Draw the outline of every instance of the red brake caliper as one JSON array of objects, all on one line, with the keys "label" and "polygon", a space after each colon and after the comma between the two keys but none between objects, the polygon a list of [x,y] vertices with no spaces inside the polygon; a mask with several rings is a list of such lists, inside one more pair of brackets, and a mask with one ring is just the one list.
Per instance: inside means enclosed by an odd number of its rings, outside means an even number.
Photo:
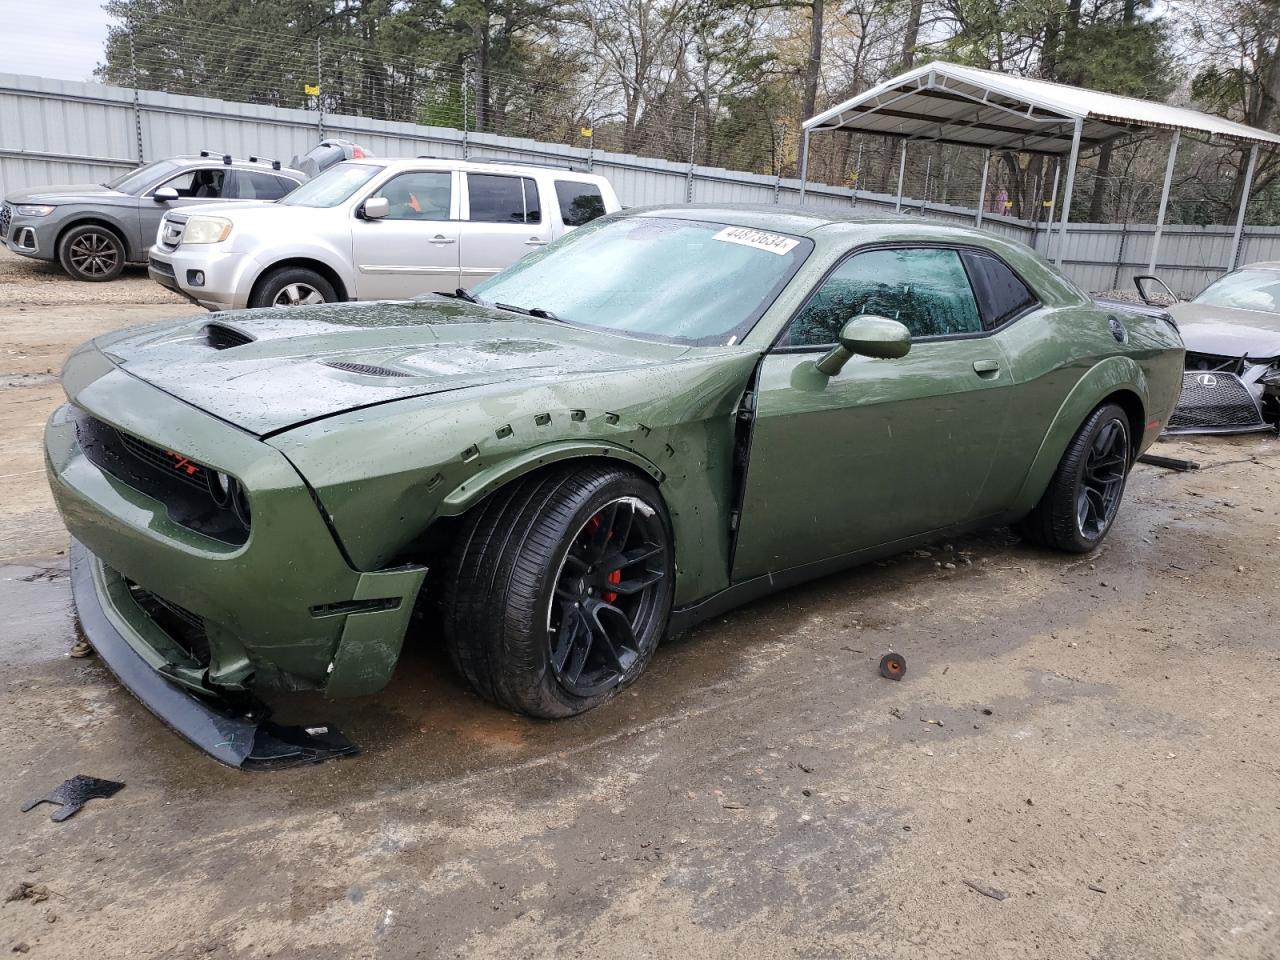
[{"label": "red brake caliper", "polygon": [[[621,569],[612,571],[607,578],[608,583],[617,584],[621,582]],[[610,591],[602,591],[602,599],[607,603],[614,603],[618,596],[616,592]],[[593,533],[597,530],[601,522],[599,516],[591,517],[590,526]],[[613,531],[609,531],[609,538],[611,539]]]}]

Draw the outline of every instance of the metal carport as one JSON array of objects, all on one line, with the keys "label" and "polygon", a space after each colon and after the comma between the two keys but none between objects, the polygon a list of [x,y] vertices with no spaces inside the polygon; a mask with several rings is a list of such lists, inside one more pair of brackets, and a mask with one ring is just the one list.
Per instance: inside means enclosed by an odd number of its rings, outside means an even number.
[{"label": "metal carport", "polygon": [[[1198,136],[1212,144],[1249,149],[1249,158],[1235,224],[1228,270],[1235,265],[1259,146],[1270,151],[1280,147],[1279,135],[1197,111],[1050,82],[935,61],[895,77],[804,122],[800,170],[802,204],[806,193],[810,137],[813,132],[840,130],[900,138],[902,145],[899,157],[897,209],[901,208],[907,144],[916,140],[982,148],[985,152],[976,222],[981,225],[991,150],[1025,152],[1068,158],[1056,260],[1060,267],[1077,166],[1081,151],[1145,129],[1169,130],[1172,134],[1150,259],[1154,270],[1181,135]],[[1059,177],[1055,174],[1052,205],[1056,200]]]}]

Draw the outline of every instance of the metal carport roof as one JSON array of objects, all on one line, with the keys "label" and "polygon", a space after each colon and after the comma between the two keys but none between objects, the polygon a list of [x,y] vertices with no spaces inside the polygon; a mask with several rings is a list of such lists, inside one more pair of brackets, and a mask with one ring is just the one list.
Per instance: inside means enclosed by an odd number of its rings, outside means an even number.
[{"label": "metal carport roof", "polygon": [[[1069,157],[1059,237],[1065,235],[1079,151],[1143,130],[1167,130],[1173,133],[1152,253],[1154,267],[1180,135],[1185,132],[1218,144],[1251,149],[1229,268],[1233,267],[1258,148],[1272,150],[1280,148],[1280,135],[1197,111],[1056,83],[943,62],[932,62],[893,78],[804,122],[800,173],[802,203],[807,179],[809,136],[815,132],[841,130],[901,138],[903,145],[899,168],[899,207],[908,141],[928,141],[987,149],[981,189],[984,193],[991,149]],[[981,201],[976,222],[982,223]]]}]

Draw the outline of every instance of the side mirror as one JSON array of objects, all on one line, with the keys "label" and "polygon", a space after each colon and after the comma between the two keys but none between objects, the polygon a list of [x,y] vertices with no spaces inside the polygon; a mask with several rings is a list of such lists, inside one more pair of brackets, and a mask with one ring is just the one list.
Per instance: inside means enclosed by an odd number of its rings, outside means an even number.
[{"label": "side mirror", "polygon": [[839,344],[814,364],[824,375],[831,376],[838,374],[850,358],[856,354],[878,359],[896,359],[904,356],[909,352],[911,344],[911,334],[907,327],[898,321],[874,315],[865,315],[849,320],[840,331]]},{"label": "side mirror", "polygon": [[1180,298],[1158,277],[1150,275],[1142,275],[1134,277],[1134,282],[1140,297],[1147,305],[1164,306],[1178,302]]},{"label": "side mirror", "polygon": [[383,197],[369,197],[361,206],[361,216],[366,219],[373,220],[384,218],[388,215],[390,207],[389,200]]},{"label": "side mirror", "polygon": [[153,194],[153,200],[157,203],[165,203],[179,199],[179,195],[176,189],[169,187],[160,187]]}]

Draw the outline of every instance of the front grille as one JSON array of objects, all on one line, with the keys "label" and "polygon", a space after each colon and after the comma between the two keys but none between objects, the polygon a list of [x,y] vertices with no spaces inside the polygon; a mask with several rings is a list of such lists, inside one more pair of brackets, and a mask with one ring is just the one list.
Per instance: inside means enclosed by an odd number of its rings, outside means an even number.
[{"label": "front grille", "polygon": [[182,455],[162,448],[113,427],[74,407],[73,416],[81,449],[88,460],[117,480],[163,504],[170,521],[227,544],[240,545],[248,540],[250,514],[244,504],[237,510],[234,497],[218,496],[217,485],[212,482],[213,470]]},{"label": "front grille", "polygon": [[9,230],[12,218],[12,209],[8,203],[0,204],[0,240],[6,239]]},{"label": "front grille", "polygon": [[167,216],[162,223],[160,231],[160,244],[168,249],[174,249],[178,247],[185,231],[186,221],[171,219]]},{"label": "front grille", "polygon": [[126,580],[132,598],[157,626],[202,667],[208,668],[211,658],[210,644],[204,619],[177,604],[165,599],[133,582]]},{"label": "front grille", "polygon": [[1257,402],[1245,384],[1234,373],[1189,370],[1185,372],[1180,400],[1171,417],[1168,426],[1169,432],[1244,432],[1267,429]]},{"label": "front grille", "polygon": [[170,277],[175,277],[174,268],[169,264],[154,258],[149,258],[149,265],[150,269],[162,275]]}]

